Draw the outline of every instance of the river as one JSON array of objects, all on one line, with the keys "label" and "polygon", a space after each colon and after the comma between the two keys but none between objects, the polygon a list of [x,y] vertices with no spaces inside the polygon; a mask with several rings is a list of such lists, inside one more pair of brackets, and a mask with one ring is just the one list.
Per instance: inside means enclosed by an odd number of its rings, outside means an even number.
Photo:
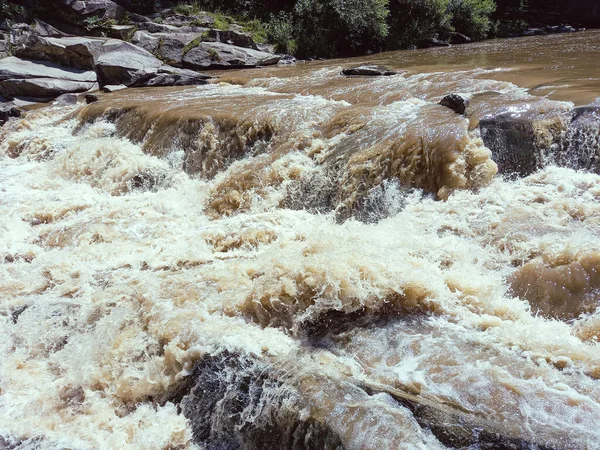
[{"label": "river", "polygon": [[[0,448],[37,449],[424,449],[529,449],[594,450],[600,447],[600,177],[598,128],[571,128],[579,113],[572,109],[600,99],[600,31],[497,41],[255,70],[221,72],[219,79],[207,86],[131,89],[105,95],[91,105],[40,108],[5,124],[0,133]],[[498,138],[491,117],[506,116],[526,120],[530,147]],[[380,78],[343,77],[342,68],[362,64],[384,64],[402,74]],[[470,100],[466,118],[436,103],[452,92]],[[535,162],[527,173],[513,174],[525,157]],[[580,149],[592,155],[581,163]]]}]

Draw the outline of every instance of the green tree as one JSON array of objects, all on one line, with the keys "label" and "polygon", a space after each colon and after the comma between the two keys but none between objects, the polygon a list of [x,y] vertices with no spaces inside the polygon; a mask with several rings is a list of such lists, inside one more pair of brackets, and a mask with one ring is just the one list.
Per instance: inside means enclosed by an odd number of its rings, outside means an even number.
[{"label": "green tree", "polygon": [[324,57],[343,56],[380,50],[388,33],[388,26],[386,21],[388,14],[388,0],[298,0],[294,9],[295,39],[298,48],[297,55],[301,57],[308,57],[315,56]]},{"label": "green tree", "polygon": [[451,30],[450,21],[451,17],[448,9],[450,0],[391,0],[390,5],[390,32],[388,40],[388,48],[409,48],[421,45],[431,39],[445,34]]},{"label": "green tree", "polygon": [[494,0],[451,0],[449,7],[449,12],[451,16],[451,24],[455,31],[465,34],[474,39],[479,40],[484,39],[488,36],[492,26],[491,15],[496,11],[496,4]]}]

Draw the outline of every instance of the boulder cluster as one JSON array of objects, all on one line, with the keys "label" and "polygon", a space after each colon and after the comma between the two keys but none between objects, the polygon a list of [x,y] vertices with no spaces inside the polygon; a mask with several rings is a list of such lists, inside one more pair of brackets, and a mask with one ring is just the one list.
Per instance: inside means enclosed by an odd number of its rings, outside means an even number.
[{"label": "boulder cluster", "polygon": [[62,96],[61,101],[74,102],[85,99],[85,94],[97,90],[112,91],[127,87],[199,85],[214,77],[198,72],[202,70],[252,67],[277,64],[282,56],[273,54],[271,46],[256,43],[251,34],[243,31],[242,26],[227,22],[227,30],[210,13],[178,14],[170,8],[148,16],[131,13],[111,0],[90,0],[86,1],[58,0],[51,3],[54,9],[31,24],[14,24],[7,21],[0,23],[0,123],[19,113],[19,108],[33,103],[48,102]]}]

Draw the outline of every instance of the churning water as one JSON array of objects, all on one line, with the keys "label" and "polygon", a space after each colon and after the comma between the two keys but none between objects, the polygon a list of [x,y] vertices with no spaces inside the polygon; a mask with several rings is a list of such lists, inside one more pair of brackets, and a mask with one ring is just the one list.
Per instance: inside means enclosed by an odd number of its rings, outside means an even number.
[{"label": "churning water", "polygon": [[[600,449],[600,194],[598,120],[594,108],[573,111],[573,103],[588,103],[599,94],[600,33],[544,38],[581,53],[558,52],[548,68],[548,47],[535,58],[537,38],[374,56],[365,61],[410,68],[406,74],[376,79],[344,78],[339,73],[346,60],[223,75],[222,81],[202,87],[131,90],[112,94],[89,106],[41,108],[0,128],[0,448],[38,449],[570,449]],[[448,92],[471,98],[467,118],[436,104]],[[510,176],[511,168],[525,160],[536,163],[523,176]],[[512,141],[503,133],[517,117],[522,140]],[[510,117],[497,126],[494,117]]]}]

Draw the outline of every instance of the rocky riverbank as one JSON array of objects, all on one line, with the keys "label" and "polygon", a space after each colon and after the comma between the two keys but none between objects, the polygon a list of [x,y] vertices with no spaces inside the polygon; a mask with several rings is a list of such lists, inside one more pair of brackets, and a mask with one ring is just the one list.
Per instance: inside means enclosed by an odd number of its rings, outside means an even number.
[{"label": "rocky riverbank", "polygon": [[0,123],[8,118],[19,114],[20,109],[35,103],[45,103],[59,98],[63,104],[84,101],[86,93],[102,90],[109,92],[127,87],[200,85],[214,77],[200,72],[209,69],[246,68],[276,64],[283,56],[274,54],[271,46],[256,42],[251,33],[244,32],[242,27],[232,22],[225,29],[217,16],[207,13],[182,15],[169,8],[148,17],[131,12],[109,0],[90,2],[74,2],[62,0],[55,4],[62,14],[44,16],[50,23],[37,19],[33,25],[5,21],[0,24]]}]

